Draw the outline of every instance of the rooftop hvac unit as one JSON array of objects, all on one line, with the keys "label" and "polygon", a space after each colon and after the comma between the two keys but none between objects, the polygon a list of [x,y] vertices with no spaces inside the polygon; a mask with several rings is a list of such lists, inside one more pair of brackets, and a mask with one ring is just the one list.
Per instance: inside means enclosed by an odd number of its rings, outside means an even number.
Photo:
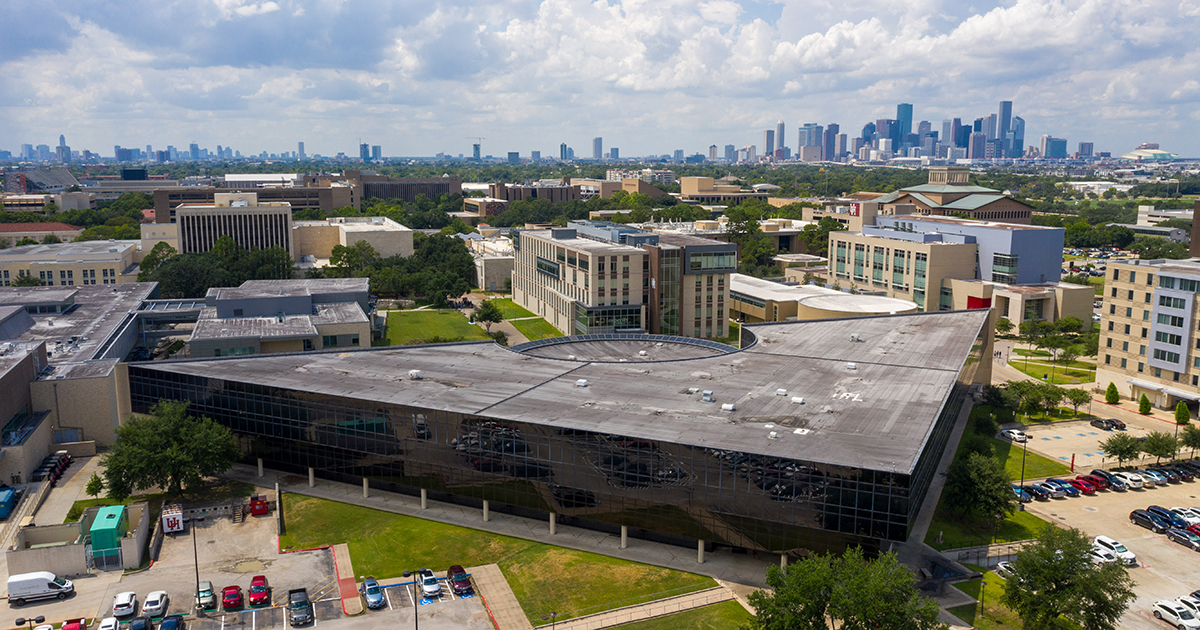
[{"label": "rooftop hvac unit", "polygon": [[857,364],[853,362],[848,362],[845,367],[849,370],[856,370],[857,368]]},{"label": "rooftop hvac unit", "polygon": [[862,340],[860,334],[856,333],[851,333],[850,336],[850,341],[853,342],[861,342]]},{"label": "rooftop hvac unit", "polygon": [[422,371],[414,369],[415,370],[409,370],[408,375],[411,380],[422,380]]},{"label": "rooftop hvac unit", "polygon": [[569,355],[566,357],[570,360],[574,360],[576,359],[576,355],[575,355],[571,354],[573,355]]},{"label": "rooftop hvac unit", "polygon": [[585,379],[579,379],[575,381],[575,387],[587,387],[589,384],[587,380]]},{"label": "rooftop hvac unit", "polygon": [[794,404],[804,404],[804,398],[802,397],[792,397],[791,402]]},{"label": "rooftop hvac unit", "polygon": [[778,439],[778,433],[775,431],[770,431],[768,434],[768,439]]},{"label": "rooftop hvac unit", "polygon": [[647,356],[648,352],[644,350],[640,350],[638,353],[639,356],[643,357]]},{"label": "rooftop hvac unit", "polygon": [[730,411],[730,412],[735,410],[735,405],[732,403],[724,403],[721,407],[722,411]]},{"label": "rooftop hvac unit", "polygon": [[712,403],[715,402],[714,393],[712,390],[704,390],[701,392],[702,398],[702,402]]},{"label": "rooftop hvac unit", "polygon": [[775,394],[778,396],[786,396],[787,394],[787,390],[783,388],[780,388],[776,390]]}]

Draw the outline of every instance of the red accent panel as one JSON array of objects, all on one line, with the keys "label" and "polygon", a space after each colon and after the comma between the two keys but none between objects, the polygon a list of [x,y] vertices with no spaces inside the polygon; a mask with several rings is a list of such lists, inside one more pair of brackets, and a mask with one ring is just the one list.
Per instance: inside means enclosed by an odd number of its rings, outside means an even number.
[{"label": "red accent panel", "polygon": [[967,301],[967,309],[980,309],[989,308],[992,306],[992,302],[991,298],[981,298],[968,296]]}]

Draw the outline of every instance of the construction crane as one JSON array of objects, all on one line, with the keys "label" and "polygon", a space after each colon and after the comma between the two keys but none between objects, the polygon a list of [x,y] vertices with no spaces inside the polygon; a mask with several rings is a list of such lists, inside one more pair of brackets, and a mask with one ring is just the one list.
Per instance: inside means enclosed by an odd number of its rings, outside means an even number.
[{"label": "construction crane", "polygon": [[473,157],[476,161],[481,159],[481,149],[482,141],[486,137],[465,137],[468,139],[475,139],[477,142],[473,146]]}]

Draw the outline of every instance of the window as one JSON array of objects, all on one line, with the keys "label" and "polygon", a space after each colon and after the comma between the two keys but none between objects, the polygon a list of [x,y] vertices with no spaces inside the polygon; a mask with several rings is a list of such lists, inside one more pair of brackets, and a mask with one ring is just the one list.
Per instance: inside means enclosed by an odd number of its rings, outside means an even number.
[{"label": "window", "polygon": [[338,347],[337,336],[333,335],[327,335],[322,337],[322,347]]},{"label": "window", "polygon": [[1114,281],[1118,281],[1119,280],[1119,276],[1120,274],[1119,269],[1114,269],[1113,275],[1113,279]]},{"label": "window", "polygon": [[1136,271],[1131,271],[1129,274],[1129,282],[1131,283],[1135,283],[1136,281]]},{"label": "window", "polygon": [[1125,312],[1125,317],[1130,318],[1132,317],[1132,308],[1130,307],[1126,307]]},{"label": "window", "polygon": [[1184,321],[1183,317],[1164,314],[1158,314],[1156,323],[1176,327],[1181,327],[1184,325]]},{"label": "window", "polygon": [[1171,352],[1165,350],[1155,349],[1153,355],[1154,359],[1164,361],[1171,363],[1179,363],[1180,356],[1179,353]]},{"label": "window", "polygon": [[1185,308],[1185,299],[1173,297],[1163,295],[1159,299],[1159,305],[1162,306],[1172,308],[1181,309]]},{"label": "window", "polygon": [[1144,363],[1139,362],[1137,368],[1137,372],[1142,373],[1146,370],[1143,369],[1145,368]]},{"label": "window", "polygon": [[1116,310],[1115,304],[1110,304],[1110,314],[1115,316]]},{"label": "window", "polygon": [[1122,343],[1122,351],[1127,352],[1128,352],[1129,347],[1129,343],[1130,342],[1126,341]]},{"label": "window", "polygon": [[1111,355],[1107,355],[1106,353],[1105,358],[1105,364],[1111,364]]},{"label": "window", "polygon": [[360,342],[360,335],[358,334],[354,334],[352,335],[351,336],[351,342],[350,340],[351,345],[358,346]]},{"label": "window", "polygon": [[1182,339],[1181,335],[1158,331],[1155,336],[1157,342],[1165,343],[1178,346],[1182,344]]},{"label": "window", "polygon": [[1112,298],[1116,298],[1117,296],[1117,290],[1115,287],[1111,289],[1111,296]]},{"label": "window", "polygon": [[1123,358],[1120,361],[1120,366],[1123,370],[1127,368],[1127,359]]},{"label": "window", "polygon": [[1114,330],[1114,322],[1110,321],[1108,323],[1108,331],[1110,331],[1110,332]]},{"label": "window", "polygon": [[1129,324],[1125,324],[1127,325],[1124,325],[1124,334],[1126,335],[1130,334],[1131,330],[1131,326]]},{"label": "window", "polygon": [[234,309],[233,312],[233,316],[236,317],[242,317],[243,315],[244,310],[242,309]]},{"label": "window", "polygon": [[1112,348],[1113,344],[1112,343],[1112,339],[1111,337],[1106,339],[1106,347],[1111,348]]},{"label": "window", "polygon": [[1158,285],[1160,288],[1175,289],[1176,278],[1166,277],[1160,276]]},{"label": "window", "polygon": [[1131,301],[1134,300],[1134,291],[1128,289],[1127,294],[1127,299]]}]

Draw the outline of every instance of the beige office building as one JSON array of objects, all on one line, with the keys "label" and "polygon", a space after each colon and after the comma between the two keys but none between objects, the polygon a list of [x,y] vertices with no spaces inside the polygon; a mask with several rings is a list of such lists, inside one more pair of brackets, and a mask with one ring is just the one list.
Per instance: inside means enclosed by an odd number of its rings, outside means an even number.
[{"label": "beige office building", "polygon": [[839,231],[829,233],[830,281],[843,287],[874,291],[885,291],[889,296],[916,302],[920,311],[938,311],[942,288],[948,279],[971,280],[976,279],[976,258],[977,246],[973,243],[958,243],[938,241],[918,242],[865,235],[860,233]]},{"label": "beige office building", "polygon": [[1143,394],[1159,409],[1172,409],[1182,399],[1191,409],[1194,418],[1200,396],[1200,286],[1200,257],[1184,260],[1137,260],[1109,261],[1106,278],[1096,386],[1103,391],[1112,382],[1124,398],[1138,400]]},{"label": "beige office building", "polygon": [[296,259],[302,262],[314,262],[331,258],[333,248],[337,246],[352,246],[361,241],[368,243],[380,257],[386,258],[396,256],[407,257],[413,254],[413,234],[412,230],[386,217],[333,217],[320,221],[298,221],[293,223],[292,233]]},{"label": "beige office building", "polygon": [[82,234],[83,228],[59,222],[35,222],[31,223],[0,223],[0,246],[5,248],[14,246],[18,242],[27,238],[33,239],[39,243],[49,236],[57,237],[61,242],[70,242]]},{"label": "beige office building", "polygon": [[121,241],[89,241],[69,243],[38,245],[28,245],[0,250],[0,286],[11,286],[18,277],[30,275],[39,278],[44,286],[71,286],[136,282],[138,268],[135,259],[139,242],[131,240]]},{"label": "beige office building", "polygon": [[768,193],[742,189],[740,185],[732,184],[718,184],[712,177],[681,177],[679,180],[681,191],[679,198],[683,203],[702,204],[726,204],[730,202],[739,203],[744,200],[753,198],[764,199],[769,197]]},{"label": "beige office building", "polygon": [[293,229],[290,204],[283,202],[260,203],[256,193],[216,193],[212,205],[182,205],[175,209],[175,222],[178,227],[178,252],[183,253],[201,253],[210,251],[220,237],[228,235],[243,249],[263,249],[280,246],[294,256]]},{"label": "beige office building", "polygon": [[516,303],[544,318],[557,329],[567,335],[638,331],[646,331],[645,299],[648,294],[648,267],[647,252],[639,248],[578,237],[576,229],[552,228],[547,230],[524,231],[513,233],[515,260],[512,285],[513,298]]}]

